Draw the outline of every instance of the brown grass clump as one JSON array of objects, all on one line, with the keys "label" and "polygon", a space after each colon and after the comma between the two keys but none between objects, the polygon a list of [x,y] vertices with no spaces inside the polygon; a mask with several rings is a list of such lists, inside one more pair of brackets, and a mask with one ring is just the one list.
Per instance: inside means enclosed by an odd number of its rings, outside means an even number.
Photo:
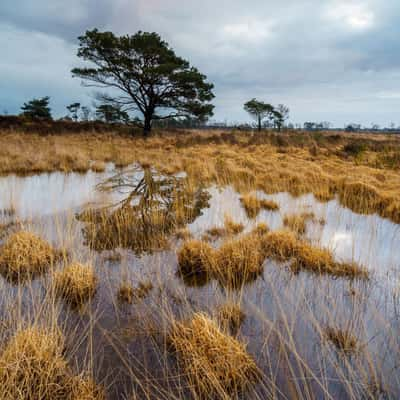
[{"label": "brown grass clump", "polygon": [[244,208],[249,218],[255,218],[262,209],[273,211],[279,210],[279,205],[275,202],[271,200],[262,199],[258,199],[257,197],[250,194],[245,194],[247,195],[242,196],[240,200],[242,205]]},{"label": "brown grass clump", "polygon": [[136,289],[128,282],[122,283],[119,289],[118,294],[118,298],[121,302],[125,302],[131,304],[135,300],[139,300],[145,298],[153,288],[152,282],[148,281],[144,281],[139,283],[138,287]]},{"label": "brown grass clump", "polygon": [[302,269],[320,274],[328,274],[339,277],[358,278],[366,279],[368,276],[368,271],[354,263],[340,263],[335,261],[330,251],[314,247],[307,242],[299,239],[290,231],[273,231],[263,236],[261,240],[263,255],[282,261],[292,261],[291,268],[296,272]]},{"label": "brown grass clump", "polygon": [[284,216],[283,221],[284,226],[290,229],[296,233],[300,235],[303,235],[306,231],[307,221],[311,219],[314,219],[315,217],[313,213],[303,213],[299,215],[297,215],[293,214]]},{"label": "brown grass clump", "polygon": [[271,200],[262,199],[264,200],[260,200],[260,204],[262,209],[273,211],[275,211],[279,210],[279,206],[275,201]]},{"label": "brown grass clump", "polygon": [[345,183],[341,188],[339,192],[339,198],[341,203],[355,212],[363,214],[370,214],[381,210],[382,197],[379,194],[376,188],[370,185],[360,182],[354,182],[352,183]]},{"label": "brown grass clump", "polygon": [[178,252],[178,270],[181,276],[188,279],[194,279],[199,278],[201,279],[209,276],[214,256],[214,250],[210,245],[202,241],[191,240],[186,242]]},{"label": "brown grass clump", "polygon": [[221,227],[213,227],[209,229],[208,229],[202,237],[203,241],[204,240],[210,241],[218,239],[226,235],[227,233],[225,228]]},{"label": "brown grass clump", "polygon": [[244,225],[240,223],[236,223],[230,216],[226,215],[224,221],[224,227],[227,233],[231,235],[233,235],[241,233],[244,229]]},{"label": "brown grass clump", "polygon": [[347,330],[343,330],[330,327],[327,327],[324,333],[327,340],[334,344],[337,349],[345,353],[352,353],[357,351],[358,347],[358,341],[356,337],[353,333]]},{"label": "brown grass clump", "polygon": [[57,272],[54,277],[55,287],[57,294],[65,299],[74,306],[79,306],[83,304],[88,300],[93,297],[96,291],[97,279],[95,275],[93,267],[88,265],[84,265],[77,263],[73,263],[62,270]]},{"label": "brown grass clump", "polygon": [[192,235],[190,231],[186,226],[185,228],[181,228],[176,231],[175,235],[176,239],[185,240],[187,241],[188,240],[192,238]]},{"label": "brown grass clump", "polygon": [[194,392],[201,398],[228,398],[229,395],[243,391],[257,381],[258,375],[258,370],[254,360],[247,352],[245,346],[235,339],[221,331],[214,321],[204,314],[196,313],[190,321],[182,322],[175,322],[170,332],[169,339],[177,355],[178,363],[184,372]]},{"label": "brown grass clump", "polygon": [[261,209],[261,204],[259,199],[252,195],[248,194],[243,196],[242,196],[240,200],[242,205],[245,210],[248,217],[252,219],[256,217],[260,211]]},{"label": "brown grass clump", "polygon": [[228,302],[218,307],[217,312],[217,318],[220,324],[224,331],[230,330],[231,332],[236,333],[239,329],[241,325],[245,318],[245,315],[241,309],[240,305],[232,302]]},{"label": "brown grass clump", "polygon": [[0,249],[0,273],[9,280],[16,281],[23,281],[46,271],[55,259],[57,254],[50,244],[31,232],[21,231],[11,235],[6,242]]},{"label": "brown grass clump", "polygon": [[261,236],[269,232],[269,228],[267,224],[262,222],[260,224],[259,222],[253,230],[252,233],[257,235]]},{"label": "brown grass clump", "polygon": [[244,225],[240,223],[236,223],[231,217],[225,215],[224,223],[224,227],[214,227],[207,230],[203,236],[203,240],[208,240],[212,241],[227,236],[236,235],[240,233],[244,230]]},{"label": "brown grass clump", "polygon": [[123,283],[122,283],[118,291],[118,300],[122,302],[125,302],[130,304],[133,302],[134,294],[134,289],[130,283],[125,282]]},{"label": "brown grass clump", "polygon": [[263,271],[263,258],[260,251],[260,243],[257,236],[252,235],[248,235],[236,240],[229,240],[222,245],[216,255],[216,262],[212,265],[213,269],[213,273],[216,278],[222,285],[232,287],[239,287],[246,283],[255,280]]},{"label": "brown grass clump", "polygon": [[50,332],[34,327],[30,327],[15,334],[6,345],[0,355],[0,399],[5,400],[84,400],[104,399],[104,395],[101,389],[92,382],[86,381],[79,377],[73,375],[63,355],[64,349],[64,339],[59,331]]}]

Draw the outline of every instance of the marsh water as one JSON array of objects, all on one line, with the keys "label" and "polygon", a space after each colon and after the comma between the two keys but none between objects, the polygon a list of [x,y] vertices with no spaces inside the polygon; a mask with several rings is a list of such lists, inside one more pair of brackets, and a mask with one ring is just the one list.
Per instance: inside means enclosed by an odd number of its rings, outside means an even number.
[{"label": "marsh water", "polygon": [[[183,385],[173,357],[163,350],[163,335],[168,328],[168,317],[185,318],[195,309],[213,314],[217,306],[230,298],[240,302],[246,317],[237,334],[265,373],[267,379],[255,388],[255,393],[243,397],[265,398],[273,392],[277,398],[293,398],[293,392],[308,393],[310,398],[350,398],[349,386],[355,398],[370,386],[376,388],[376,398],[400,398],[399,356],[400,352],[400,290],[400,226],[376,215],[360,215],[342,207],[337,200],[320,204],[311,194],[295,198],[285,192],[269,195],[257,193],[259,197],[275,200],[279,205],[279,211],[261,211],[255,220],[249,220],[240,203],[240,195],[231,187],[208,187],[209,203],[188,227],[194,238],[200,238],[210,228],[223,226],[226,214],[245,226],[245,232],[251,230],[257,223],[265,222],[271,230],[282,228],[284,214],[314,213],[314,218],[308,221],[304,237],[314,245],[330,249],[338,261],[353,261],[367,268],[372,274],[368,281],[340,279],[303,272],[295,274],[282,264],[266,259],[263,275],[240,291],[227,290],[214,281],[201,286],[186,286],[177,273],[176,252],[183,242],[172,235],[167,249],[139,254],[131,250],[119,248],[111,251],[96,251],[85,244],[83,232],[84,224],[76,218],[76,214],[90,207],[113,204],[126,196],[125,191],[100,191],[98,185],[119,172],[110,163],[104,173],[66,174],[56,172],[26,177],[8,176],[0,178],[0,223],[17,222],[19,226],[36,232],[58,247],[66,248],[73,259],[94,264],[99,278],[99,288],[88,310],[71,310],[63,304],[60,317],[65,329],[81,337],[79,344],[71,343],[77,359],[92,362],[96,379],[108,388],[109,398],[126,398],[131,393],[151,392],[154,398],[166,398],[162,390],[183,391]],[[320,328],[328,326],[352,331],[360,343],[360,350],[355,354],[344,356],[324,338]],[[135,287],[139,282],[150,281],[153,287],[148,296],[131,304],[120,304],[115,297],[122,280],[130,280]],[[92,361],[86,354],[89,323],[92,340]],[[33,285],[44,296],[40,277]],[[12,294],[15,288],[4,280],[4,289]],[[142,175],[140,171],[127,168],[126,173]]]}]

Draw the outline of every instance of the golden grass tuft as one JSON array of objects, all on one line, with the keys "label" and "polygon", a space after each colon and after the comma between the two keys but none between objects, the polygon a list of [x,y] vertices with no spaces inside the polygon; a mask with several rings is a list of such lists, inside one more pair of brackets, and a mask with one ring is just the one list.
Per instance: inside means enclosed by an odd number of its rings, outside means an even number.
[{"label": "golden grass tuft", "polygon": [[308,220],[316,218],[315,217],[313,213],[303,213],[298,215],[296,214],[286,214],[283,219],[283,222],[284,226],[290,229],[296,233],[300,235],[302,235],[306,232],[307,222]]},{"label": "golden grass tuft", "polygon": [[24,231],[19,231],[10,236],[0,250],[0,273],[9,280],[16,281],[23,281],[33,277],[46,271],[51,265],[57,256],[56,252],[51,245],[38,236],[33,233]]},{"label": "golden grass tuft", "polygon": [[339,192],[339,198],[341,203],[355,212],[363,214],[370,214],[381,210],[382,206],[382,198],[375,187],[361,182],[352,182],[343,184]]},{"label": "golden grass tuft", "polygon": [[263,199],[259,199],[255,196],[250,194],[245,194],[240,199],[241,203],[246,212],[247,216],[252,219],[256,217],[262,209],[271,211],[275,211],[279,209],[279,205],[275,202],[271,200]]},{"label": "golden grass tuft", "polygon": [[244,225],[240,223],[236,223],[231,217],[226,215],[224,221],[224,227],[213,227],[208,229],[202,237],[203,240],[209,241],[213,241],[222,238],[222,237],[236,235],[240,233],[244,230]]},{"label": "golden grass tuft", "polygon": [[235,222],[229,215],[225,215],[224,222],[224,227],[228,235],[235,235],[241,233],[244,229],[244,225],[240,223]]},{"label": "golden grass tuft", "polygon": [[302,269],[319,274],[327,274],[338,277],[357,278],[365,279],[368,278],[368,271],[354,263],[341,263],[334,260],[332,253],[328,250],[315,247],[303,240],[299,240],[292,232],[283,230],[270,232],[265,235],[261,238],[261,242],[262,252],[264,256],[273,258],[279,261],[291,261],[291,268],[296,272]]},{"label": "golden grass tuft", "polygon": [[279,204],[272,200],[262,199],[260,202],[261,208],[267,210],[271,211],[275,211],[279,210]]},{"label": "golden grass tuft", "polygon": [[325,338],[329,341],[339,350],[344,353],[353,353],[357,351],[359,347],[358,340],[356,336],[352,332],[348,330],[343,330],[331,327],[326,327],[324,334]]},{"label": "golden grass tuft", "polygon": [[47,332],[36,327],[30,327],[16,333],[5,346],[0,355],[0,399],[5,400],[88,400],[101,400],[105,399],[103,391],[95,383],[73,375],[63,355],[65,346],[62,334],[58,331]]},{"label": "golden grass tuft", "polygon": [[236,240],[230,240],[226,242],[221,246],[216,254],[215,261],[212,265],[214,277],[224,286],[232,287],[236,288],[254,280],[263,272],[263,258],[260,251],[260,245],[258,237],[250,234]]},{"label": "golden grass tuft", "polygon": [[184,243],[178,253],[178,270],[181,276],[185,278],[192,279],[200,278],[200,280],[209,275],[214,256],[214,249],[208,244],[202,241],[195,240],[191,240]]},{"label": "golden grass tuft", "polygon": [[244,344],[222,332],[216,323],[206,315],[202,313],[195,313],[191,320],[183,322],[175,322],[168,337],[176,353],[179,365],[196,395],[202,398],[227,398],[231,395],[244,391],[257,381],[259,374],[254,360],[247,352]]},{"label": "golden grass tuft", "polygon": [[73,263],[62,270],[55,273],[54,280],[56,293],[61,297],[63,297],[69,303],[74,306],[80,306],[93,297],[96,291],[97,279],[93,267],[88,265],[84,265],[77,263]]},{"label": "golden grass tuft", "polygon": [[129,283],[127,282],[123,282],[120,287],[118,291],[118,300],[121,302],[125,302],[130,304],[133,302],[134,296],[134,290],[133,286]]},{"label": "golden grass tuft", "polygon": [[256,197],[250,194],[246,194],[241,197],[240,200],[243,207],[246,212],[247,216],[252,219],[256,217],[259,213],[261,209],[261,207],[260,200]]}]

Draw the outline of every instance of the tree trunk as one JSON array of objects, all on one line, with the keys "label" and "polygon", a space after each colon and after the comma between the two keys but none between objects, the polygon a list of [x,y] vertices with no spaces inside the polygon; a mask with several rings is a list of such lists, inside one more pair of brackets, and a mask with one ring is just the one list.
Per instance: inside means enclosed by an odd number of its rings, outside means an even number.
[{"label": "tree trunk", "polygon": [[258,119],[258,130],[260,133],[261,129],[261,116],[259,116]]},{"label": "tree trunk", "polygon": [[150,115],[148,114],[147,113],[144,117],[144,124],[143,135],[146,137],[148,137],[151,131],[151,121],[152,119]]}]

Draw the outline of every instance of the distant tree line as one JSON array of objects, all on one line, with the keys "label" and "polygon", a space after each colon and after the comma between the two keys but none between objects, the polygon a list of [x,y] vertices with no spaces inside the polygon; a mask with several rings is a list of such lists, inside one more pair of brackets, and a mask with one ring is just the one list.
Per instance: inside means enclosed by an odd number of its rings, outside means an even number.
[{"label": "distant tree line", "polygon": [[[85,86],[111,90],[108,94],[97,94],[98,102],[91,107],[75,102],[67,106],[67,115],[61,119],[75,122],[84,121],[100,121],[110,124],[122,124],[142,127],[144,135],[148,135],[153,127],[164,128],[195,128],[204,126],[213,114],[214,105],[210,102],[214,99],[213,86],[201,72],[186,60],[176,55],[174,51],[158,34],[139,31],[133,35],[117,36],[111,32],[101,32],[94,28],[79,37],[78,57],[87,63],[86,66],[72,69],[72,75],[81,79]],[[303,126],[288,124],[290,109],[283,104],[274,105],[254,98],[244,103],[244,109],[255,122],[255,127],[260,131],[265,128],[281,130],[284,126],[288,129],[303,129],[309,131],[328,130],[332,125],[328,122],[305,122]],[[50,97],[32,99],[21,107],[21,115],[39,120],[51,120]],[[355,132],[363,129],[357,124],[347,124],[345,131]],[[371,130],[379,131],[379,125],[373,124]],[[395,130],[394,123],[390,130]],[[240,125],[246,129],[250,126]]]}]

